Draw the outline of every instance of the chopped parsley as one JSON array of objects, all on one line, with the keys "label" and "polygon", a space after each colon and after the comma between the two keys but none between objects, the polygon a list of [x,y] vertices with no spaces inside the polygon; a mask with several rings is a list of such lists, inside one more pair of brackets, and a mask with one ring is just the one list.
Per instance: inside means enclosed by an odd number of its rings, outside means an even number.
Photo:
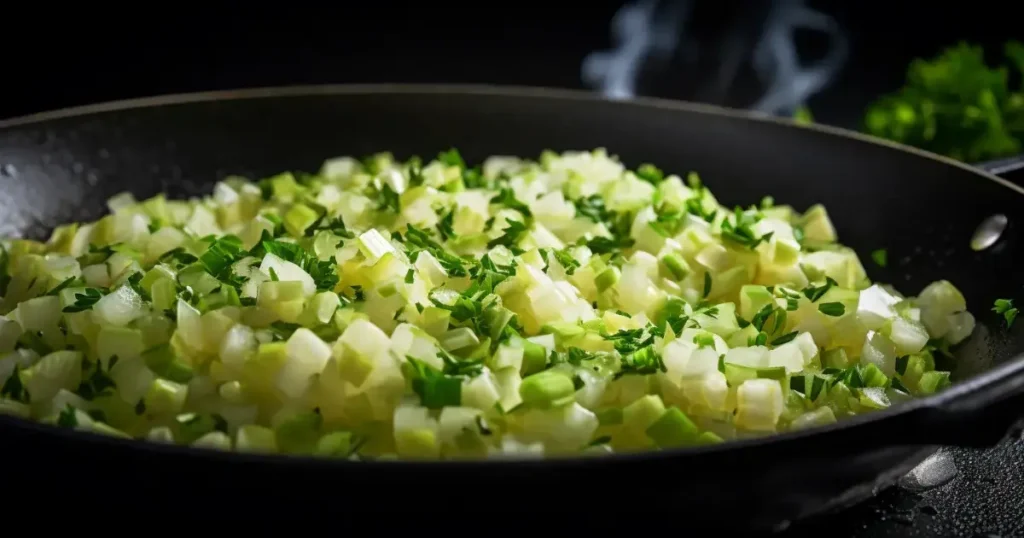
[{"label": "chopped parsley", "polygon": [[64,428],[74,428],[78,426],[77,414],[75,408],[68,404],[59,412],[57,419],[57,425]]},{"label": "chopped parsley", "polygon": [[[243,247],[242,242],[237,236],[227,235],[214,240],[200,257],[199,261],[209,274],[224,282],[234,281],[238,279],[232,273],[232,265],[249,254]],[[233,282],[233,284],[240,285],[244,282]]]},{"label": "chopped parsley", "polygon": [[584,217],[596,223],[602,223],[614,218],[614,213],[606,209],[603,198],[599,195],[595,194],[588,197],[582,197],[573,201],[578,216]]},{"label": "chopped parsley", "polygon": [[887,267],[888,256],[886,249],[878,249],[871,252],[871,257],[876,265],[883,268]]},{"label": "chopped parsley", "polygon": [[74,294],[75,299],[74,303],[63,308],[63,313],[76,313],[91,309],[103,296],[103,292],[96,288],[86,288],[83,292]]},{"label": "chopped parsley", "polygon": [[635,173],[637,177],[656,186],[665,178],[664,172],[652,164],[647,163],[639,166]]},{"label": "chopped parsley", "polygon": [[617,379],[625,375],[649,375],[661,372],[666,372],[667,368],[663,361],[661,356],[654,349],[652,345],[628,354],[622,357],[620,365],[620,369],[613,378]]},{"label": "chopped parsley", "polygon": [[1013,299],[996,299],[992,310],[1003,317],[1008,328],[1012,326],[1018,314],[1018,310],[1013,303]]},{"label": "chopped parsley", "polygon": [[660,235],[667,238],[675,236],[681,229],[683,225],[685,215],[683,212],[673,209],[659,209],[656,213],[656,219],[647,224]]},{"label": "chopped parsley", "polygon": [[197,257],[189,253],[183,247],[177,247],[160,256],[158,262],[172,265],[176,269],[190,265],[198,261]]},{"label": "chopped parsley", "polygon": [[22,383],[20,366],[16,365],[13,370],[0,389],[0,397],[4,397],[16,401],[24,403],[30,403],[30,395]]},{"label": "chopped parsley", "polygon": [[90,401],[102,397],[112,395],[116,385],[113,379],[109,376],[108,372],[118,361],[118,356],[112,356],[108,362],[108,371],[105,372],[101,361],[93,362],[83,358],[82,365],[83,378],[75,392],[84,399]]},{"label": "chopped parsley", "polygon": [[439,153],[437,160],[447,166],[454,166],[462,169],[466,168],[466,164],[458,150],[454,148]]},{"label": "chopped parsley", "polygon": [[771,341],[771,346],[777,346],[782,345],[791,341],[795,339],[799,335],[799,331],[793,331]]},{"label": "chopped parsley", "polygon": [[404,239],[410,260],[415,262],[420,252],[425,251],[430,253],[444,269],[449,276],[460,277],[468,275],[467,265],[468,261],[447,251],[444,247],[432,239],[427,231],[408,224]]},{"label": "chopped parsley", "polygon": [[757,236],[753,230],[752,226],[760,220],[760,213],[756,211],[744,211],[737,207],[734,212],[735,224],[728,219],[722,220],[722,237],[729,241],[753,250],[761,243],[770,240],[774,232],[770,232],[761,236]]},{"label": "chopped parsley", "polygon": [[772,304],[768,304],[761,308],[751,319],[750,324],[756,329],[769,335],[778,333],[784,329],[787,321],[787,310]]},{"label": "chopped parsley", "polygon": [[820,303],[818,308],[820,312],[828,316],[837,317],[844,315],[845,311],[845,304],[838,302]]},{"label": "chopped parsley", "polygon": [[575,259],[570,253],[565,250],[560,250],[554,249],[550,251],[559,264],[564,268],[567,275],[573,275],[576,269],[580,267],[580,262]]},{"label": "chopped parsley", "polygon": [[346,239],[350,239],[354,238],[354,233],[347,229],[342,217],[328,218],[325,211],[319,221],[307,229],[305,233],[306,236],[312,236],[319,231],[326,231],[336,236]]},{"label": "chopped parsley", "polygon": [[525,217],[530,218],[532,214],[528,206],[515,198],[515,194],[511,188],[502,188],[497,195],[491,199],[491,204],[498,204],[517,211]]},{"label": "chopped parsley", "polygon": [[300,267],[312,277],[318,290],[333,290],[339,280],[335,267],[335,262],[330,259],[322,261],[298,244],[275,240],[269,237],[264,230],[263,239],[251,250],[249,254],[257,257],[261,257],[266,254],[273,254]]},{"label": "chopped parsley", "polygon": [[372,190],[371,198],[375,203],[377,210],[389,212],[393,214],[397,214],[401,210],[399,194],[388,184],[385,183]]},{"label": "chopped parsley", "polygon": [[826,283],[820,286],[810,286],[804,289],[802,293],[806,298],[812,302],[816,302],[829,291],[832,287],[836,287],[838,286],[837,282],[830,277],[826,277]]},{"label": "chopped parsley", "polygon": [[507,220],[508,226],[503,230],[503,234],[487,243],[487,248],[491,249],[497,246],[505,246],[514,252],[519,251],[517,244],[528,231],[528,229],[524,223],[516,220]]},{"label": "chopped parsley", "polygon": [[71,277],[61,282],[45,294],[47,296],[58,296],[60,292],[69,287],[76,286],[84,284],[79,278]]},{"label": "chopped parsley", "polygon": [[622,250],[630,248],[634,245],[635,241],[627,236],[620,238],[594,237],[588,241],[584,241],[583,245],[587,246],[593,253],[598,255],[605,254],[614,254],[618,253]]},{"label": "chopped parsley", "polygon": [[447,406],[460,406],[462,401],[462,387],[463,377],[458,375],[450,375],[443,372],[418,359],[411,357],[407,357],[408,363],[411,367],[412,375],[411,388],[420,398],[420,403],[425,407],[432,409],[440,409]]}]

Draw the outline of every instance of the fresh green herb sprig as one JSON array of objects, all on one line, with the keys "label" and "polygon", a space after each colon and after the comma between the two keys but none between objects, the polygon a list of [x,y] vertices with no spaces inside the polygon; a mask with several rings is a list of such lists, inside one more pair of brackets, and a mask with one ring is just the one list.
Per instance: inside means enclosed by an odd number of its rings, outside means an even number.
[{"label": "fresh green herb sprig", "polygon": [[1020,80],[1024,70],[1024,45],[1012,41],[1004,46],[1004,56],[1015,72],[1017,83],[1011,86],[1011,71],[1006,67],[991,67],[986,63],[982,47],[963,43],[947,49],[934,59],[917,59],[909,66],[904,87],[892,94],[881,98],[868,108],[863,127],[867,133],[967,162],[975,162],[1015,155],[1024,150],[1024,85]]}]

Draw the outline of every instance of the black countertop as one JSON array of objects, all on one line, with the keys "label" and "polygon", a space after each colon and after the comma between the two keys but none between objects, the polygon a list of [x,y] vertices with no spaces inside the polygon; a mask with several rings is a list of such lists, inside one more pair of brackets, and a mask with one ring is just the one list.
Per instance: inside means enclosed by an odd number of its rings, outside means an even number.
[{"label": "black countertop", "polygon": [[901,485],[892,486],[871,499],[838,513],[796,524],[778,536],[785,538],[811,535],[853,538],[942,537],[999,537],[1024,536],[1024,440],[1014,439],[988,450],[953,448],[941,448],[938,457],[955,466],[956,472],[952,479],[940,486],[922,490]]}]

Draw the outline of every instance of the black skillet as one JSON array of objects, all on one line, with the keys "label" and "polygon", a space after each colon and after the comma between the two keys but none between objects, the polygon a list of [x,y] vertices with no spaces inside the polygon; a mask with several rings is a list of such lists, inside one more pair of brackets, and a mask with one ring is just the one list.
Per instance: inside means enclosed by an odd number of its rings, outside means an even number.
[{"label": "black skillet", "polygon": [[[950,364],[959,383],[940,394],[815,430],[707,447],[656,453],[552,461],[414,462],[344,462],[220,453],[113,440],[0,417],[0,445],[5,463],[1,479],[45,496],[68,483],[121,492],[116,505],[152,510],[189,490],[206,502],[216,499],[255,514],[351,514],[381,508],[400,513],[426,508],[438,515],[476,511],[507,522],[552,508],[572,522],[587,519],[664,522],[676,529],[780,528],[790,521],[856,501],[889,484],[943,444],[987,446],[1006,436],[1024,412],[1024,339],[1019,325],[1008,331],[989,310],[995,298],[1024,296],[1018,273],[1024,258],[1024,190],[985,172],[938,157],[831,128],[803,126],[705,106],[653,100],[609,102],[588,94],[552,90],[430,86],[341,86],[236,91],[145,99],[41,114],[0,123],[0,233],[43,238],[55,224],[100,217],[108,197],[125,189],[144,197],[163,191],[180,196],[207,193],[213,181],[231,173],[260,177],[284,170],[316,170],[325,157],[389,150],[402,158],[457,146],[470,161],[494,154],[536,156],[544,149],[608,148],[630,166],[650,161],[673,173],[696,170],[724,204],[752,204],[766,194],[802,209],[821,201],[829,210],[843,242],[857,249],[865,261],[874,248],[888,248],[890,265],[885,269],[868,265],[871,276],[913,294],[933,279],[948,278],[964,292],[979,327]],[[1010,218],[995,244],[979,252],[969,246],[980,224],[996,214]]]}]

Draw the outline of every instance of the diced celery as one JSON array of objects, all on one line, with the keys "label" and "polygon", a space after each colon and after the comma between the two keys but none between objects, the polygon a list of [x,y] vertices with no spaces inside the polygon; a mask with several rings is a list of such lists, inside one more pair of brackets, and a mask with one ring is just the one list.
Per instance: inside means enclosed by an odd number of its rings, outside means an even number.
[{"label": "diced celery", "polygon": [[82,377],[82,353],[73,351],[56,351],[43,357],[35,364],[21,373],[22,382],[30,395],[37,401],[44,401],[54,397],[60,389],[76,389],[81,381]]},{"label": "diced celery", "polygon": [[144,351],[143,336],[141,330],[112,326],[105,326],[99,330],[96,342],[96,354],[106,366],[112,357],[127,358],[139,357]]},{"label": "diced celery", "polygon": [[300,237],[304,235],[307,228],[313,225],[319,218],[317,212],[305,204],[297,203],[290,207],[284,216],[283,220],[285,228],[290,234],[296,237]]},{"label": "diced celery", "polygon": [[251,424],[239,428],[236,435],[236,449],[240,451],[272,453],[277,451],[276,433],[272,429],[262,426]]},{"label": "diced celery", "polygon": [[861,365],[873,364],[879,368],[886,376],[892,376],[895,372],[896,348],[892,341],[882,334],[875,332],[870,332],[861,351]]},{"label": "diced celery", "polygon": [[220,450],[230,450],[232,447],[231,439],[224,432],[214,431],[215,432],[210,432],[191,443],[193,447]]},{"label": "diced celery", "polygon": [[750,430],[765,431],[774,431],[783,410],[784,400],[783,388],[779,381],[772,379],[757,378],[744,381],[739,386],[737,393],[737,408],[735,420],[737,426]]},{"label": "diced celery", "polygon": [[697,445],[711,445],[721,443],[725,441],[718,435],[713,432],[709,431],[705,431],[698,435],[694,442]]},{"label": "diced celery", "polygon": [[315,448],[320,437],[320,430],[323,420],[320,414],[315,412],[301,412],[285,419],[274,429],[277,449],[285,453],[311,453]]},{"label": "diced celery", "polygon": [[836,232],[823,205],[814,205],[803,215],[802,222],[802,226],[805,238],[822,243],[830,243],[836,241]]},{"label": "diced celery", "polygon": [[187,386],[164,379],[155,379],[152,384],[144,399],[147,412],[155,414],[162,414],[171,415],[179,413],[183,408],[187,394]]},{"label": "diced celery", "polygon": [[822,367],[829,368],[846,369],[850,364],[845,348],[836,348],[834,349],[827,350],[822,353]]},{"label": "diced celery", "polygon": [[645,432],[665,414],[665,406],[661,399],[655,395],[646,395],[630,404],[623,409],[623,425],[628,429],[639,432]]},{"label": "diced celery", "polygon": [[859,404],[870,409],[883,409],[889,406],[890,403],[883,389],[876,387],[868,387],[859,390]]},{"label": "diced celery", "polygon": [[774,296],[765,286],[749,285],[744,285],[740,291],[740,302],[739,315],[747,319],[753,318],[761,309],[767,305],[772,305],[774,308]]},{"label": "diced celery", "polygon": [[529,375],[538,372],[544,368],[547,362],[548,352],[543,346],[522,338],[515,338],[512,344],[523,348],[523,354],[521,371],[523,375]]},{"label": "diced celery", "polygon": [[674,280],[680,281],[690,274],[691,269],[683,258],[677,254],[673,253],[669,253],[661,258],[661,262],[667,270]]},{"label": "diced celery", "polygon": [[299,327],[288,340],[285,349],[287,360],[276,375],[276,388],[288,398],[297,399],[307,392],[312,382],[312,376],[321,372],[332,354],[331,348],[309,329]]},{"label": "diced celery", "polygon": [[519,393],[523,401],[527,405],[543,409],[564,405],[572,401],[572,397],[575,392],[575,388],[571,379],[563,374],[550,371],[544,371],[525,377],[519,388]]},{"label": "diced celery", "polygon": [[619,280],[621,276],[619,269],[612,267],[608,267],[598,274],[595,280],[595,282],[598,292],[602,292],[614,286]]},{"label": "diced celery", "polygon": [[429,416],[425,408],[411,407],[401,407],[395,412],[394,423],[394,439],[396,448],[400,456],[412,458],[433,458],[438,456],[440,452],[439,431],[437,421]]},{"label": "diced celery", "polygon": [[349,457],[358,446],[358,440],[356,436],[350,432],[339,431],[326,434],[318,441],[314,450],[314,454],[319,456],[338,457]]},{"label": "diced celery", "polygon": [[658,447],[665,448],[687,445],[695,442],[699,434],[699,428],[681,411],[675,407],[671,407],[657,420],[646,429],[646,433]]},{"label": "diced celery", "polygon": [[866,387],[885,387],[889,381],[888,377],[874,364],[869,364],[860,369],[860,376]]},{"label": "diced celery", "polygon": [[950,373],[943,371],[930,371],[922,374],[918,384],[918,392],[922,395],[930,395],[940,391],[950,385]]},{"label": "diced celery", "polygon": [[789,426],[791,430],[800,430],[818,426],[822,426],[836,422],[836,418],[832,408],[825,406],[816,409],[803,414],[791,421]]},{"label": "diced celery", "polygon": [[542,333],[554,334],[557,342],[565,342],[583,334],[585,331],[582,326],[572,323],[559,322],[545,325],[541,329]]}]

